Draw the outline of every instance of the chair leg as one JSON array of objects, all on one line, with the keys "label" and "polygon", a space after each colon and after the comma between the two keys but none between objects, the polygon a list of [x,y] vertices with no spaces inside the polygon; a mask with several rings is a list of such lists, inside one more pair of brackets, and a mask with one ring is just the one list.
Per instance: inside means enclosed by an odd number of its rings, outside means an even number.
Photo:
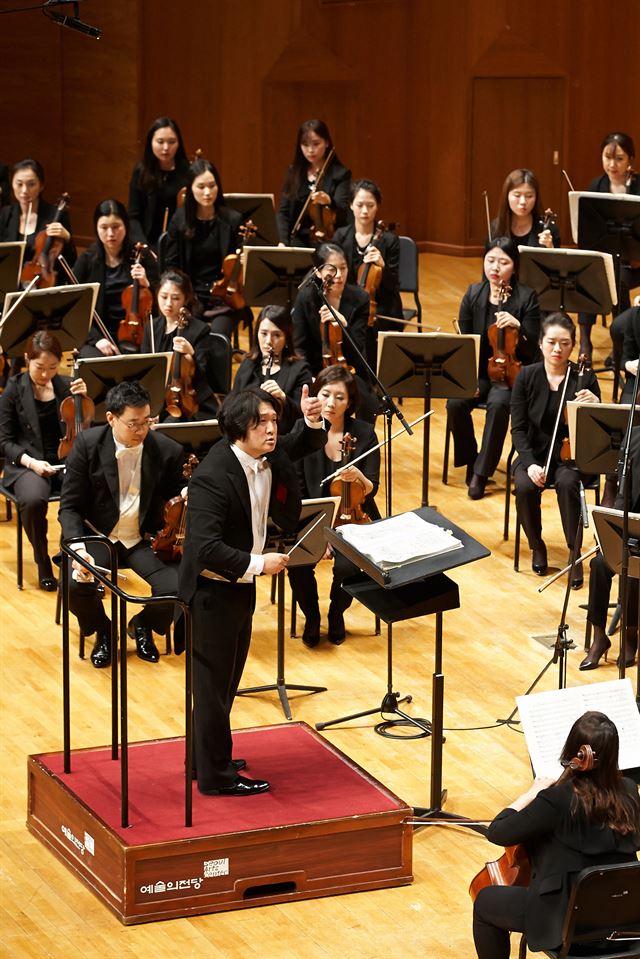
[{"label": "chair leg", "polygon": [[443,457],[443,462],[442,481],[446,486],[448,482],[448,468],[450,445],[450,439],[451,433],[447,419],[445,434],[445,441]]},{"label": "chair leg", "polygon": [[166,631],[165,635],[166,645],[166,656],[170,655],[172,650],[171,631],[170,626]]},{"label": "chair leg", "polygon": [[19,507],[16,507],[16,519],[17,541],[17,586],[19,590],[23,590],[23,547],[22,524],[21,515]]},{"label": "chair leg", "polygon": [[61,591],[59,587],[56,593],[56,600],[55,623],[58,627],[61,622]]},{"label": "chair leg", "polygon": [[520,540],[520,534],[521,528],[519,518],[516,518],[516,530],[515,534],[514,557],[514,570],[519,573],[519,562]]},{"label": "chair leg", "polygon": [[276,585],[277,579],[276,575],[272,575],[271,582],[271,594],[270,599],[271,605],[275,605],[276,601]]},{"label": "chair leg", "polygon": [[381,623],[380,618],[377,614],[375,617],[375,635],[380,637],[381,633]]},{"label": "chair leg", "polygon": [[526,938],[524,934],[521,936],[518,955],[518,959],[526,959],[527,951],[527,947]]},{"label": "chair leg", "polygon": [[85,659],[85,637],[83,632],[80,628],[79,633],[79,658]]},{"label": "chair leg", "polygon": [[12,519],[12,504],[9,499],[5,499],[6,515],[6,520],[9,521]]},{"label": "chair leg", "polygon": [[290,636],[293,638],[297,638],[297,604],[292,594],[291,601],[291,607],[290,630]]}]

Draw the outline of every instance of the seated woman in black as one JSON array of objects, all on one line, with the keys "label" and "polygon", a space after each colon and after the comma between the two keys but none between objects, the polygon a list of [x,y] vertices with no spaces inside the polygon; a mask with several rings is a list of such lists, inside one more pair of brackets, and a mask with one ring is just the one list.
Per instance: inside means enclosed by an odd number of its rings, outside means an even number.
[{"label": "seated woman in black", "polygon": [[49,496],[60,490],[62,481],[58,448],[62,435],[60,405],[65,398],[73,394],[86,394],[86,385],[82,379],[71,380],[58,374],[62,353],[58,339],[47,330],[40,330],[29,340],[25,354],[27,371],[10,378],[0,400],[0,450],[5,458],[3,484],[17,496],[23,527],[33,547],[40,588],[47,591],[56,590],[57,582],[53,575],[47,540],[47,513]]},{"label": "seated woman in black", "polygon": [[[461,303],[459,314],[459,329],[462,334],[479,334],[481,338],[479,355],[478,394],[471,399],[455,398],[447,400],[448,425],[452,432],[454,441],[454,466],[466,466],[466,482],[469,487],[468,494],[471,499],[481,499],[484,495],[487,479],[492,476],[499,463],[508,428],[511,391],[506,383],[494,383],[489,379],[488,364],[492,351],[487,329],[495,323],[498,328],[514,327],[518,332],[517,358],[524,364],[531,363],[537,357],[540,322],[539,306],[535,292],[517,281],[519,256],[516,244],[508,237],[498,237],[488,243],[484,261],[485,280],[468,288]],[[472,418],[472,409],[482,402],[487,404],[486,416],[480,452],[477,447]],[[511,291],[499,310],[501,283]]]},{"label": "seated woman in black", "polygon": [[491,224],[491,236],[507,236],[513,240],[516,245],[551,248],[560,246],[560,236],[558,228],[553,221],[545,229],[544,222],[544,208],[540,199],[539,183],[534,173],[527,168],[519,168],[512,171],[505,179],[501,194],[498,217]]},{"label": "seated woman in black", "polygon": [[[581,378],[568,361],[575,344],[575,324],[565,313],[552,313],[542,323],[540,343],[543,360],[522,369],[515,383],[511,399],[511,428],[513,443],[518,455],[513,468],[517,512],[532,552],[532,568],[539,575],[545,575],[547,570],[547,549],[542,537],[541,495],[547,483],[554,483],[567,546],[572,550],[580,516],[580,481],[586,479],[571,461],[561,461],[562,440],[568,436],[568,428],[562,416],[554,442],[548,473],[545,468],[567,372],[569,376],[565,399],[584,403],[599,403],[600,389],[594,373],[588,369]],[[577,589],[583,585],[582,563],[574,568],[572,587]]]},{"label": "seated woman in black", "polygon": [[[66,209],[59,214],[55,205],[45,201],[42,197],[45,186],[45,176],[43,167],[38,161],[28,158],[17,162],[12,168],[11,177],[12,190],[17,202],[4,206],[0,210],[0,242],[26,241],[23,263],[27,264],[32,260],[35,250],[35,240],[38,233],[45,230],[48,237],[59,239],[64,242],[62,254],[69,264],[73,265],[76,258],[76,251],[72,241],[70,219]],[[67,280],[61,267],[57,266],[58,283],[64,284]],[[3,202],[8,203],[8,197]]]},{"label": "seated woman in black", "polygon": [[[75,276],[80,283],[96,282],[100,284],[96,305],[96,312],[112,338],[108,338],[94,320],[79,354],[84,358],[116,355],[120,352],[135,352],[135,346],[128,341],[120,342],[118,338],[118,328],[126,313],[122,300],[122,293],[136,278],[144,288],[150,285],[146,270],[142,263],[130,265],[131,247],[128,215],[122,203],[114,199],[108,199],[99,203],[95,209],[93,218],[96,240],[78,259],[74,269]],[[153,276],[152,261],[147,260],[147,266]]]},{"label": "seated woman in black", "polygon": [[[336,313],[341,324],[346,327],[357,349],[364,354],[370,302],[368,294],[357,286],[347,282],[348,266],[342,248],[333,243],[324,243],[314,252],[314,262],[324,283],[325,297]],[[310,283],[298,294],[293,310],[293,339],[296,352],[305,358],[315,377],[324,366],[339,362],[339,358],[335,355],[325,360],[330,352],[327,342],[329,324],[336,324],[329,309],[322,300],[315,281]],[[345,365],[355,370],[361,399],[360,417],[370,422],[374,422],[378,407],[377,397],[370,388],[366,366],[345,335],[341,342]]]},{"label": "seated woman in black", "polygon": [[[361,179],[351,185],[351,209],[354,219],[353,224],[342,227],[334,234],[333,241],[343,249],[349,267],[348,282],[358,284],[358,271],[363,264],[370,264],[381,269],[380,281],[374,295],[376,314],[403,319],[402,304],[399,289],[399,272],[400,244],[398,236],[386,228],[379,237],[375,237],[377,227],[379,206],[382,201],[382,194],[377,184],[370,180]],[[377,331],[382,330],[400,330],[403,326],[379,320],[372,320],[370,315],[367,333],[367,358],[371,366],[375,368],[377,357]]]},{"label": "seated woman in black", "polygon": [[[219,404],[210,381],[211,343],[211,332],[209,326],[197,317],[198,305],[189,279],[182,271],[168,270],[161,276],[157,294],[159,315],[146,324],[141,347],[141,353],[175,352],[185,358],[198,409],[193,415],[181,410],[179,416],[167,409],[166,398],[159,418],[163,422],[182,422],[206,420],[216,417]],[[186,311],[187,325],[179,330],[179,324],[183,317],[182,310]],[[175,410],[181,409],[178,401]]]},{"label": "seated woman in black", "polygon": [[[302,497],[313,498],[329,495],[328,484],[322,484],[323,479],[335,471],[341,459],[341,443],[346,432],[356,441],[354,457],[376,446],[378,442],[372,426],[354,417],[358,404],[358,389],[353,375],[342,366],[331,366],[321,371],[310,389],[310,394],[318,397],[323,405],[322,416],[329,425],[327,444],[323,449],[304,458],[301,464]],[[310,649],[318,644],[320,637],[320,612],[315,569],[309,566],[292,567],[288,572],[294,597],[305,615],[303,641]],[[333,554],[332,548],[328,547],[324,558],[334,557],[333,577],[328,615],[328,640],[338,646],[345,640],[344,612],[351,604],[352,598],[342,587],[342,581],[357,572],[356,567],[340,553]],[[355,465],[346,467],[339,478],[347,483],[358,483],[365,495],[363,509],[372,520],[380,517],[374,500],[379,484],[380,458],[378,449]]]},{"label": "seated woman in black", "polygon": [[190,165],[188,187],[183,207],[177,210],[169,224],[169,239],[165,260],[167,267],[177,267],[189,275],[205,319],[211,323],[212,330],[230,337],[235,324],[241,317],[242,311],[234,311],[222,300],[211,296],[210,287],[222,274],[222,265],[226,256],[235,252],[240,245],[239,230],[242,220],[241,214],[224,206],[224,196],[220,176],[216,168],[207,159],[197,159]]},{"label": "seated woman in black", "polygon": [[132,242],[141,242],[156,247],[158,239],[167,227],[177,207],[177,196],[180,190],[188,184],[188,172],[189,164],[179,127],[173,119],[161,116],[153,122],[147,134],[142,161],[136,164],[130,181],[128,209]]},{"label": "seated woman in black", "polygon": [[559,758],[565,769],[559,780],[537,778],[531,787],[497,815],[487,832],[489,840],[503,847],[523,843],[533,868],[529,887],[489,886],[480,890],[474,903],[473,932],[478,959],[510,959],[510,931],[525,933],[528,948],[534,952],[557,949],[562,940],[563,922],[574,878],[583,868],[635,862],[640,844],[640,803],[635,782],[623,777],[618,767],[619,740],[616,725],[602,712],[588,711],[573,724]]},{"label": "seated woman in black", "polygon": [[280,434],[289,432],[297,419],[301,417],[300,402],[303,386],[312,384],[313,377],[306,361],[295,354],[292,341],[292,323],[289,311],[282,306],[268,305],[263,308],[258,317],[255,328],[255,346],[238,368],[233,385],[233,392],[251,387],[260,387],[279,399],[284,410],[277,426]]},{"label": "seated woman in black", "polygon": [[316,241],[311,241],[310,232],[313,221],[306,212],[297,231],[293,236],[292,231],[310,194],[313,202],[329,207],[335,214],[335,228],[347,223],[351,171],[343,166],[335,154],[327,167],[320,185],[320,189],[316,189],[317,178],[333,145],[328,128],[322,120],[312,119],[302,123],[298,131],[293,163],[288,167],[276,220],[281,244],[302,247],[315,245]]}]

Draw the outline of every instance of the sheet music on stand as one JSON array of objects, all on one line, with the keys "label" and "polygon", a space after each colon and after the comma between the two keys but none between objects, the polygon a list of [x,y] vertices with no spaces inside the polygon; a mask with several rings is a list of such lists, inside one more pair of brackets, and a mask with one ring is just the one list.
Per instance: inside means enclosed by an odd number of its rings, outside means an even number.
[{"label": "sheet music on stand", "polygon": [[619,766],[621,770],[640,768],[640,718],[629,677],[623,680],[616,680],[516,697],[520,718],[535,776],[558,778],[564,770],[559,761],[560,753],[573,723],[586,711],[595,710],[606,714],[617,726],[619,737]]},{"label": "sheet music on stand", "polygon": [[389,518],[375,524],[346,524],[339,527],[337,531],[342,538],[370,559],[383,570],[393,569],[408,563],[440,555],[463,547],[462,541],[453,536],[452,531],[428,522],[413,512],[407,512]]}]

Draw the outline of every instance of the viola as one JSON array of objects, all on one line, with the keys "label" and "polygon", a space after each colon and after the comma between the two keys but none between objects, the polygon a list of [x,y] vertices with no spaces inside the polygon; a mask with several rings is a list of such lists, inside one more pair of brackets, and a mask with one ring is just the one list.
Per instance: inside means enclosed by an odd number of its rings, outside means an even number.
[{"label": "viola", "polygon": [[[118,326],[118,340],[122,343],[131,343],[138,351],[142,343],[145,325],[149,318],[153,305],[153,295],[150,289],[142,286],[139,280],[134,279],[131,285],[124,289],[121,296],[121,301],[125,311],[125,316]],[[140,264],[143,254],[150,249],[146,244],[138,243],[134,246],[135,252],[134,265]]]},{"label": "viola", "polygon": [[249,219],[244,225],[240,226],[239,231],[243,239],[243,244],[233,253],[225,257],[222,266],[222,276],[211,285],[210,292],[212,296],[223,300],[232,310],[240,310],[246,306],[243,289],[242,262],[242,255],[245,244],[257,233],[257,226]]},{"label": "viola", "polygon": [[[57,282],[57,275],[55,269],[56,260],[64,248],[64,240],[58,237],[47,236],[46,229],[37,233],[34,242],[34,252],[32,260],[23,267],[21,275],[21,281],[26,284],[30,282],[37,276],[39,276],[37,287],[41,289],[55,286]],[[59,222],[63,211],[70,205],[70,198],[68,193],[63,193],[58,202],[53,222]]]},{"label": "viola", "polygon": [[[151,541],[151,547],[158,557],[166,562],[177,561],[181,559],[185,534],[186,520],[186,502],[180,494],[170,499],[165,505],[163,512],[164,526]],[[192,453],[183,467],[183,475],[187,483],[200,460]]]},{"label": "viola", "polygon": [[[576,389],[576,393],[582,389],[582,384],[583,378],[589,363],[588,355],[584,354],[580,354],[578,360],[578,376]],[[560,460],[566,462],[573,460],[570,444],[570,438],[567,436],[563,438],[560,451]],[[565,406],[564,415],[565,423],[568,421],[567,410]]]},{"label": "viola", "polygon": [[[171,379],[165,393],[165,403],[168,414],[177,419],[194,416],[198,411],[199,407],[194,389],[192,384],[195,367],[195,363],[192,357],[174,350],[173,354]],[[189,324],[191,316],[183,306],[180,311],[178,323],[178,331],[183,331]]]},{"label": "viola", "polygon": [[[338,511],[335,525],[337,526],[348,523],[362,524],[372,522],[367,513],[363,510],[362,505],[366,497],[365,487],[360,479],[349,482],[337,478],[332,481],[330,488],[331,496],[340,496],[340,506]],[[341,454],[341,467],[347,466],[356,445],[356,441],[347,431],[340,442]]]},{"label": "viola", "polygon": [[314,243],[321,243],[331,239],[335,230],[336,212],[329,205],[320,201],[311,199],[313,193],[320,192],[322,181],[327,169],[335,154],[333,146],[328,153],[320,170],[313,184],[313,188],[306,200],[291,232],[292,239],[298,232],[305,214],[311,218],[310,236]]},{"label": "viola", "polygon": [[[60,416],[66,427],[65,435],[61,438],[58,448],[58,460],[64,460],[68,455],[78,434],[91,426],[95,413],[95,407],[93,402],[88,396],[81,394],[75,394],[65,398],[60,405]],[[77,379],[80,375],[79,368],[79,350],[73,349],[73,380]]]},{"label": "viola", "polygon": [[[490,380],[495,383],[505,383],[511,390],[523,364],[516,357],[516,350],[519,338],[518,330],[514,326],[498,327],[495,323],[488,327],[487,334],[494,353],[488,362],[488,375]],[[505,303],[511,293],[511,287],[501,281],[498,296],[498,311],[502,311]]]},{"label": "viola", "polygon": [[[370,300],[370,304],[368,324],[370,327],[374,326],[376,317],[376,293],[380,285],[384,268],[376,264],[368,262],[363,262],[358,269],[357,278],[357,284],[369,294]],[[371,242],[367,248],[368,249],[376,244],[381,238],[386,228],[384,221],[379,220],[376,224],[374,233]]]}]

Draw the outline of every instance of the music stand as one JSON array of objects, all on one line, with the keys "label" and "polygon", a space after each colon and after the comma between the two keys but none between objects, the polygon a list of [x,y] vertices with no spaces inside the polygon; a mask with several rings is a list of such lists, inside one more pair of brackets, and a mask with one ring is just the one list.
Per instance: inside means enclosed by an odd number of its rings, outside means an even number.
[{"label": "music stand", "polygon": [[[298,547],[291,553],[289,567],[316,565],[325,553],[327,528],[332,526],[340,503],[340,497],[328,497],[302,501],[301,513],[296,532],[290,535],[276,529],[269,531],[263,552],[289,552],[296,543],[317,523],[315,527]],[[285,679],[285,604],[284,597],[285,571],[281,570],[277,575],[277,674],[276,683],[246,688],[238,690],[238,695],[248,695],[253,693],[277,690],[286,720],[292,720],[292,715],[286,690],[304,691],[314,693],[327,690],[325,686],[313,686],[287,683]],[[324,520],[317,521],[324,515]]]},{"label": "music stand", "polygon": [[261,307],[267,305],[286,306],[290,311],[295,301],[298,287],[312,266],[313,250],[309,248],[283,247],[250,247],[246,248],[246,256],[244,268],[244,293],[247,305]]},{"label": "music stand", "polygon": [[[480,337],[476,334],[412,333],[381,331],[378,337],[378,376],[385,383],[390,394],[399,397],[424,397],[425,414],[430,408],[432,398],[473,397],[478,385],[478,364]],[[430,417],[425,420],[423,446],[422,506],[428,506]]]},{"label": "music stand", "polygon": [[[597,538],[604,558],[615,574],[621,575],[622,560],[623,511],[604,507],[596,506],[591,509],[591,515],[593,519]],[[629,513],[629,564],[628,573],[632,578],[640,579],[640,514]]]},{"label": "music stand", "polygon": [[640,259],[640,197],[626,194],[607,194],[575,191],[569,193],[572,234],[574,240],[581,249],[592,249],[617,255],[627,262]]},{"label": "music stand", "polygon": [[169,375],[172,353],[156,353],[152,354],[133,354],[84,359],[79,360],[80,373],[87,386],[87,393],[95,405],[94,424],[106,423],[106,411],[104,402],[109,389],[122,382],[138,381],[149,392],[151,416],[157,416],[161,412],[164,401],[166,383]]},{"label": "music stand", "polygon": [[[462,548],[405,564],[390,570],[383,570],[364,554],[345,541],[339,530],[327,530],[327,541],[362,570],[361,575],[345,581],[343,588],[383,620],[388,627],[387,691],[380,706],[328,722],[316,724],[316,730],[379,712],[401,716],[402,722],[417,726],[424,733],[431,733],[431,770],[430,807],[415,807],[415,814],[426,820],[433,818],[464,819],[442,811],[442,805],[446,798],[446,790],[442,790],[442,754],[444,699],[444,677],[442,665],[442,612],[460,607],[458,585],[443,573],[449,570],[489,556],[491,552],[459,527],[432,508],[421,508],[413,511],[425,521],[450,531],[462,544]],[[430,724],[399,711],[398,703],[404,701],[393,689],[392,666],[392,623],[436,613],[434,668],[432,680],[432,706]],[[389,523],[387,518],[376,523]]]},{"label": "music stand", "polygon": [[[85,341],[89,331],[99,288],[98,282],[64,287],[54,287],[42,290],[34,290],[23,296],[24,291],[6,293],[3,318],[0,324],[0,345],[10,357],[19,357],[23,355],[30,337],[38,331],[45,329],[56,335],[63,352],[72,350]],[[22,295],[22,300],[12,313],[11,308]]]},{"label": "music stand", "polygon": [[0,243],[0,309],[7,293],[16,291],[19,285],[26,242],[22,241]]},{"label": "music stand", "polygon": [[188,422],[174,422],[159,423],[152,426],[153,431],[166,436],[182,445],[188,453],[194,453],[201,461],[209,450],[220,438],[222,434],[217,419]]},{"label": "music stand", "polygon": [[263,194],[225,193],[225,205],[241,214],[243,224],[248,220],[252,221],[257,230],[256,234],[246,241],[245,246],[278,246],[279,238],[275,214],[274,194]]},{"label": "music stand", "polygon": [[587,250],[551,249],[519,246],[520,257],[519,280],[536,292],[541,310],[545,311],[582,312],[608,314],[618,300],[612,254]]},{"label": "music stand", "polygon": [[[570,445],[575,452],[576,467],[582,472],[588,474],[612,474],[617,471],[621,449],[629,419],[630,405],[606,404],[581,404],[574,401],[567,401],[567,408]],[[636,408],[633,415],[633,426],[640,426],[640,408]]]}]

